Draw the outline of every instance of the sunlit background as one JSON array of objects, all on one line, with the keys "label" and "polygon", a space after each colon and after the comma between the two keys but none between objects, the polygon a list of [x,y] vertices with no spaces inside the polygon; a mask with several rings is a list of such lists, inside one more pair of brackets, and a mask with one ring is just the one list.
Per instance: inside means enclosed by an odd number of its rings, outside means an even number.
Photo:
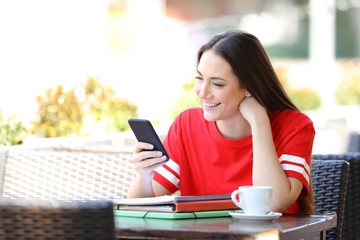
[{"label": "sunlit background", "polygon": [[[326,132],[329,126],[339,131],[360,131],[360,101],[342,106],[336,100],[333,95],[346,74],[350,72],[355,80],[360,82],[359,64],[360,60],[360,0],[145,0],[0,0],[0,108],[4,117],[15,116],[28,127],[38,109],[36,96],[45,94],[46,90],[60,85],[69,90],[85,84],[89,77],[96,78],[102,83],[111,86],[119,96],[132,102],[138,107],[138,117],[150,119],[162,126],[163,134],[172,122],[171,105],[181,97],[183,85],[190,81],[194,75],[196,52],[200,45],[216,33],[231,29],[241,29],[254,34],[261,40],[271,57],[275,67],[283,72],[291,88],[306,88],[318,93],[321,98],[321,105],[318,109],[306,111],[312,118],[319,133],[318,141],[331,137],[336,137],[333,132]],[[97,135],[102,128],[89,127]],[[79,91],[78,98],[83,97]]]}]

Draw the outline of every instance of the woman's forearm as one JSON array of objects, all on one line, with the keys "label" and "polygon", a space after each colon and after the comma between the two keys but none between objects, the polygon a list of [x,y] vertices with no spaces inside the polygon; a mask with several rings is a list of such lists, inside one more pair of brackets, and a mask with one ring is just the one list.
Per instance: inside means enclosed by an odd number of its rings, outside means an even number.
[{"label": "woman's forearm", "polygon": [[[292,184],[289,180],[282,168],[279,162],[276,150],[274,145],[270,123],[268,117],[264,118],[260,118],[251,123],[253,143],[253,185],[267,185],[273,187],[273,200],[270,209],[273,211],[284,211],[297,199],[299,191],[299,186],[292,188]],[[294,182],[298,185],[296,181]]]},{"label": "woman's forearm", "polygon": [[127,197],[130,198],[150,197],[152,197],[154,196],[154,192],[152,186],[152,178],[145,178],[140,174],[138,174],[135,180],[131,185],[128,191],[128,193]]}]

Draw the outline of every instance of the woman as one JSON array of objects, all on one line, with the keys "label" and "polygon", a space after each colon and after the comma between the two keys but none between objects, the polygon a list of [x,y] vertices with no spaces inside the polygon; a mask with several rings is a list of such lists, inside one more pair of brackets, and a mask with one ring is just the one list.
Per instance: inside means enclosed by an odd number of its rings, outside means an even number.
[{"label": "woman", "polygon": [[194,108],[186,110],[175,119],[163,143],[171,160],[164,165],[164,157],[158,151],[142,151],[152,149],[151,145],[139,142],[135,147],[133,161],[139,174],[128,193],[129,198],[165,195],[180,190],[181,195],[205,195],[230,193],[242,185],[265,185],[273,187],[273,198],[270,210],[276,212],[312,212],[312,201],[310,177],[310,166],[312,146],[315,133],[312,121],[305,115],[299,112],[297,108],[291,101],[283,89],[272,66],[267,54],[258,39],[249,33],[238,31],[229,31],[215,36],[207,43],[201,47],[198,53],[195,91],[202,103],[202,108]]}]

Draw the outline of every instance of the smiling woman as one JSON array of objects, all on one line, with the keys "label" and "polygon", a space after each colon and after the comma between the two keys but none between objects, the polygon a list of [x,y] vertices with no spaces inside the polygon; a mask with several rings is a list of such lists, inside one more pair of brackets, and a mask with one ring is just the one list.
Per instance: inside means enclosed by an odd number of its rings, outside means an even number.
[{"label": "smiling woman", "polygon": [[[222,57],[212,50],[204,52],[204,53],[199,61],[195,86],[195,91],[201,101],[203,106],[204,116],[207,121],[219,121],[228,119],[232,119],[237,122],[242,119],[239,109],[239,105],[245,96],[251,96],[245,89],[241,88],[236,76],[233,72],[229,63]],[[246,136],[234,136],[230,138],[239,139]]]},{"label": "smiling woman", "polygon": [[229,194],[240,186],[252,185],[273,187],[273,196],[269,211],[282,212],[301,212],[312,213],[313,207],[310,173],[311,152],[315,133],[312,121],[293,104],[282,87],[268,57],[262,45],[256,37],[243,31],[229,31],[214,36],[199,49],[197,61],[195,91],[202,104],[202,108],[190,108],[179,115],[170,128],[163,144],[171,160],[164,164],[161,154],[156,151],[143,151],[154,149],[150,144],[139,142],[135,148],[133,161],[139,173],[128,194],[129,198],[165,195],[180,190],[181,195],[200,195]]}]

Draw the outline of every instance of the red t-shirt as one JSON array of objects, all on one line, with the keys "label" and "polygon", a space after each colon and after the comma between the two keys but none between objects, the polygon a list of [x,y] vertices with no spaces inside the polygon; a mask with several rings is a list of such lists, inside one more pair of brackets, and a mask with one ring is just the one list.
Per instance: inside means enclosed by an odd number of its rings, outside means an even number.
[{"label": "red t-shirt", "polygon": [[[200,195],[227,194],[244,185],[252,185],[252,166],[253,156],[251,135],[239,140],[230,140],[225,138],[219,133],[215,122],[206,121],[203,116],[203,110],[199,108],[193,108],[185,111],[177,117],[169,130],[168,134],[164,141],[164,146],[169,154],[170,160],[155,172],[154,179],[172,193],[180,189],[183,196]],[[286,175],[300,180],[304,186],[300,197],[304,197],[308,194],[311,156],[313,140],[315,133],[312,122],[307,116],[300,112],[292,110],[274,111],[269,115],[275,147],[279,158],[279,162],[284,170]],[[296,202],[285,212],[298,212]]]}]

